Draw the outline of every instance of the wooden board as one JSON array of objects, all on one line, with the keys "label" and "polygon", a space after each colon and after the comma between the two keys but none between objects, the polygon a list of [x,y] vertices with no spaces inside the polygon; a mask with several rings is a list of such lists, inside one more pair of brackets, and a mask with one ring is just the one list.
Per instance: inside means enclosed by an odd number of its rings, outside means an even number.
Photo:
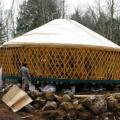
[{"label": "wooden board", "polygon": [[3,95],[2,101],[7,105],[14,111],[12,112],[17,112],[18,111],[22,108],[33,101],[32,100],[27,94],[28,93],[26,93],[18,87],[15,85],[14,84],[4,96]]}]

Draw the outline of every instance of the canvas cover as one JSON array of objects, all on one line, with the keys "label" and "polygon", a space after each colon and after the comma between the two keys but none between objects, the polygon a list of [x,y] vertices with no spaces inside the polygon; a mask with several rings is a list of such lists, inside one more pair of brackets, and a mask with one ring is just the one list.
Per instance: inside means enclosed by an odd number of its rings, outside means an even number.
[{"label": "canvas cover", "polygon": [[8,46],[8,47],[12,46],[12,47],[16,46],[29,45],[64,45],[85,45],[102,46],[115,48],[119,48],[119,46],[107,39],[96,33],[84,26],[80,24],[79,23],[72,20],[62,19],[57,19],[48,23],[33,30],[21,36],[4,43],[3,46]]}]

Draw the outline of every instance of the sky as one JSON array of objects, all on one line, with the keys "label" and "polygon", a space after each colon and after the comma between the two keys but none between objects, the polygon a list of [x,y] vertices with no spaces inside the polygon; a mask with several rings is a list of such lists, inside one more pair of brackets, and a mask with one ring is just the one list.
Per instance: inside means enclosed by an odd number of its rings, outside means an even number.
[{"label": "sky", "polygon": [[[65,6],[67,15],[69,15],[73,13],[74,13],[74,12],[76,8],[80,8],[80,10],[85,11],[88,6],[88,5],[94,7],[96,7],[93,5],[95,5],[94,1],[95,3],[95,0],[65,0],[66,5]],[[4,3],[4,9],[10,9],[12,5],[12,2],[13,0],[2,0]],[[23,3],[21,2],[25,0],[14,0],[15,1],[15,3],[14,8],[15,6],[14,11],[15,9],[17,14],[18,13],[17,10],[18,12],[19,4]],[[106,0],[101,0],[102,9],[105,10],[106,10],[106,7],[104,7],[105,3]],[[117,12],[118,10],[120,14],[120,5],[119,3],[119,8],[117,5],[118,9]],[[120,0],[115,0],[118,1],[120,3]]]},{"label": "sky", "polygon": [[[88,4],[93,4],[94,2],[93,1],[95,0],[66,0],[66,6],[68,14],[71,13],[73,13],[75,9],[76,8],[80,6],[82,6],[84,8],[86,4],[90,3]],[[2,0],[4,3],[4,9],[10,9],[12,4],[12,1],[14,0]],[[20,3],[22,3],[23,0],[15,0],[15,6],[18,7]],[[89,3],[87,3],[87,2],[88,2]]]},{"label": "sky", "polygon": [[85,8],[89,3],[89,5],[93,5],[94,4],[94,0],[66,0],[66,3],[68,7],[70,10],[71,13],[75,8],[79,8],[80,7]]},{"label": "sky", "polygon": [[[66,0],[67,3],[71,5],[69,6],[73,5],[72,6],[76,7],[77,5],[78,4],[82,1],[83,2],[86,0]],[[4,4],[5,4],[5,8],[10,8],[11,5],[13,0],[3,0]],[[22,3],[20,2],[24,0],[22,0],[15,0],[16,5],[17,4]],[[93,1],[94,0],[92,0],[92,1]]]}]

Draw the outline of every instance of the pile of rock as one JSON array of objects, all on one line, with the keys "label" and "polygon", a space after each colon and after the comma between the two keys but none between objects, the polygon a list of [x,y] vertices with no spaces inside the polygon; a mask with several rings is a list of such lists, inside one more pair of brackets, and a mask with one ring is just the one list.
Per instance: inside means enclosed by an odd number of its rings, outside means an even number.
[{"label": "pile of rock", "polygon": [[11,111],[10,111],[8,107],[0,101],[0,120],[24,120],[22,119],[21,118],[18,114],[14,113]]},{"label": "pile of rock", "polygon": [[37,116],[32,119],[36,120],[39,118],[45,118],[42,120],[47,120],[48,118],[52,120],[110,120],[119,120],[120,118],[120,94],[113,94],[97,95],[93,95],[86,97],[81,97],[77,98],[71,93],[61,95],[57,95],[53,93],[49,92],[45,93],[41,93],[37,91],[32,91],[34,92],[30,92],[29,94],[34,101],[32,102],[32,106],[38,110],[34,113]]}]

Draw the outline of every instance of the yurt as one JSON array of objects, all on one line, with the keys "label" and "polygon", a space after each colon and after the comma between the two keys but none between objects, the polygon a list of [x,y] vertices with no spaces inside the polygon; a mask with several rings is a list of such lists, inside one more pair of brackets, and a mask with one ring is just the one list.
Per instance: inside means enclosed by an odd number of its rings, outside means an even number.
[{"label": "yurt", "polygon": [[116,81],[120,80],[120,47],[114,43],[80,24],[72,20],[60,19],[56,19],[25,34],[21,36],[4,43],[0,49],[0,64],[2,65],[5,76],[11,78],[15,77],[19,77],[21,67],[22,63],[26,62],[29,68],[31,76],[34,78],[48,80],[55,80],[70,81],[70,80],[79,82],[82,81],[93,81],[91,80],[100,81],[104,80],[109,81]]}]

